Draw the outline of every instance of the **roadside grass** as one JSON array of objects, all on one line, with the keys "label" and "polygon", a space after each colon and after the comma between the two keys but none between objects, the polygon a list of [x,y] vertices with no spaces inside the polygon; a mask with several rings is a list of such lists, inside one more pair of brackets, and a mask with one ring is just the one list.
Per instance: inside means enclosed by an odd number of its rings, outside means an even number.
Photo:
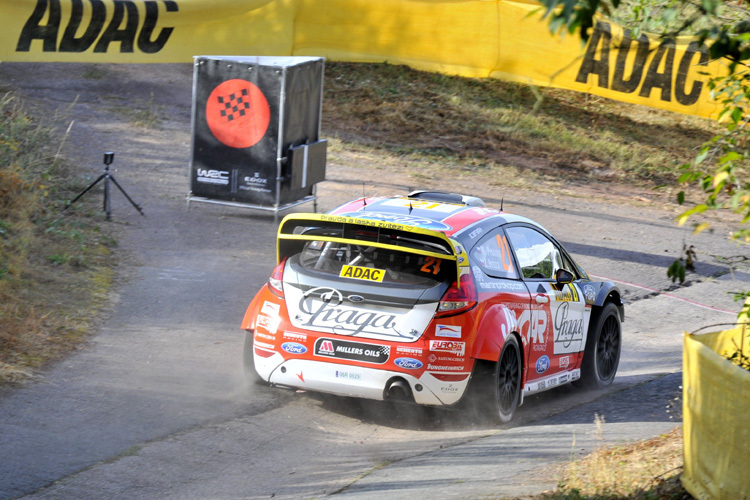
[{"label": "roadside grass", "polygon": [[714,121],[642,107],[578,93],[490,79],[463,78],[417,71],[401,65],[336,63],[326,63],[323,127],[326,136],[341,140],[348,147],[367,147],[404,158],[429,159],[437,165],[446,161],[467,164],[478,170],[500,167],[514,167],[520,176],[535,175],[542,179],[571,183],[608,182],[625,183],[646,188],[674,184],[680,166],[694,158],[700,145],[719,130]]},{"label": "roadside grass", "polygon": [[562,468],[558,489],[535,496],[533,500],[675,500],[692,498],[681,485],[680,480],[683,463],[683,450],[682,427],[678,426],[669,432],[649,439],[626,445],[605,446],[602,433],[603,419],[598,417],[595,421],[600,445],[596,451],[581,459],[574,458]]},{"label": "roadside grass", "polygon": [[[113,277],[110,249],[116,242],[93,221],[91,203],[84,202],[74,210],[61,214],[65,202],[86,185],[58,155],[62,140],[54,127],[41,124],[25,110],[19,99],[10,92],[0,96],[0,382],[19,382],[33,376],[35,370],[75,348],[84,338],[91,324],[94,311],[104,303]],[[62,116],[48,117],[51,122],[62,123]]]}]

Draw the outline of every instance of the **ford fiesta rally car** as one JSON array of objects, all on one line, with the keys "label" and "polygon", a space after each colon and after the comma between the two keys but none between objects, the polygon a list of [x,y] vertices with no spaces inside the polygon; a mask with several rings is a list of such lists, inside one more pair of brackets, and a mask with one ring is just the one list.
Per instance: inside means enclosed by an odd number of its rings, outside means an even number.
[{"label": "ford fiesta rally car", "polygon": [[598,387],[611,384],[618,368],[624,312],[619,289],[611,282],[593,281],[546,229],[529,219],[486,207],[480,199],[448,193],[423,191],[390,198],[362,198],[339,207],[328,214],[292,214],[285,217],[278,228],[277,264],[267,283],[252,300],[241,325],[246,331],[244,362],[247,371],[274,385],[371,399],[405,401],[425,405],[455,405],[463,400],[500,422],[508,422],[525,396],[568,383]]}]

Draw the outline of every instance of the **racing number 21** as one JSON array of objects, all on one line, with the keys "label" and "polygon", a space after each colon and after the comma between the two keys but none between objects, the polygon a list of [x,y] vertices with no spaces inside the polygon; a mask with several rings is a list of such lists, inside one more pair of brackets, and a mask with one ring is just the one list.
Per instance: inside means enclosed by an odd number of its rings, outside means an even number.
[{"label": "racing number 21", "polygon": [[501,260],[503,268],[506,272],[513,273],[513,265],[509,247],[506,236],[496,235],[497,244],[501,251]]},{"label": "racing number 21", "polygon": [[425,264],[421,268],[421,272],[436,274],[438,274],[442,260],[434,257],[425,257]]}]

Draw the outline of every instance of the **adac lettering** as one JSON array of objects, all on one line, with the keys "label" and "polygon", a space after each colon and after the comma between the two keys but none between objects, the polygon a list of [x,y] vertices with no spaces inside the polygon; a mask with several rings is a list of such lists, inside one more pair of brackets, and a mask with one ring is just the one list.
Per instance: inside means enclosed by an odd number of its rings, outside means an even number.
[{"label": "adac lettering", "polygon": [[[142,53],[151,54],[156,53],[163,49],[175,28],[163,27],[157,31],[160,13],[178,12],[178,2],[171,0],[149,1],[123,0],[70,0],[71,9],[70,18],[63,20],[61,13],[61,0],[37,0],[36,6],[22,29],[16,48],[16,52],[29,52],[33,40],[42,40],[42,52],[68,52],[77,53],[84,52],[94,46],[93,53],[105,53],[110,51],[110,45],[114,42],[119,43],[120,53],[133,53],[136,48]],[[108,8],[113,9],[112,19],[105,26]],[[84,3],[89,5],[90,15],[84,16]],[[144,7],[139,11],[138,4]]]},{"label": "adac lettering", "polygon": [[[624,37],[618,46],[613,47],[610,23],[598,22],[590,40],[576,79],[580,83],[587,83],[590,74],[596,75],[597,86],[624,93],[633,93],[640,87],[639,96],[649,98],[654,88],[661,91],[660,100],[665,101],[672,101],[672,93],[679,104],[688,106],[696,103],[703,89],[704,82],[697,80],[688,82],[688,74],[698,54],[697,65],[707,65],[709,58],[706,46],[693,41],[689,44],[678,63],[675,59],[676,50],[674,41],[667,41],[659,45],[647,67],[648,58],[652,51],[649,40],[644,34],[634,40],[630,37],[630,30],[625,30]],[[610,82],[610,48],[617,53],[612,79]],[[637,46],[634,58],[629,57],[634,42]],[[632,67],[627,68],[629,59],[633,60]]]}]

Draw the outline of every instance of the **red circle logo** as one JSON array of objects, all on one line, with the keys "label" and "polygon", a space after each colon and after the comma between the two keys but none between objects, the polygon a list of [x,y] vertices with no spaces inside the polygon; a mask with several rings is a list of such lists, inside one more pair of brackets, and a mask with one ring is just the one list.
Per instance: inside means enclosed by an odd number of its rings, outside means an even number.
[{"label": "red circle logo", "polygon": [[270,109],[267,99],[259,88],[251,82],[240,79],[232,79],[224,82],[217,86],[209,96],[206,106],[206,119],[209,129],[218,140],[229,147],[238,148],[246,148],[254,145],[262,139],[266,132],[270,122]]}]

